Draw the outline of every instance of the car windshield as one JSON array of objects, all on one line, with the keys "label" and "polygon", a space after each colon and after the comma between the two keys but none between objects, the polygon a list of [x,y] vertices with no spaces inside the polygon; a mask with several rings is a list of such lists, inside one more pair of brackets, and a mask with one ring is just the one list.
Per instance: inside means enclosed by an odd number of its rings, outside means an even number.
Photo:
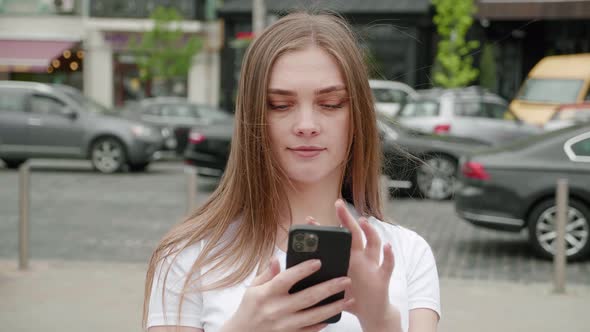
[{"label": "car windshield", "polygon": [[84,110],[95,113],[102,114],[106,114],[115,115],[117,112],[104,106],[88,97],[87,97],[82,94],[75,93],[68,91],[64,91],[65,94],[79,104]]},{"label": "car windshield", "polygon": [[558,103],[572,103],[576,102],[578,96],[584,80],[578,79],[527,79],[517,98],[524,101]]},{"label": "car windshield", "polygon": [[399,113],[399,117],[433,117],[439,115],[439,107],[438,102],[434,101],[426,100],[418,101],[409,102]]}]

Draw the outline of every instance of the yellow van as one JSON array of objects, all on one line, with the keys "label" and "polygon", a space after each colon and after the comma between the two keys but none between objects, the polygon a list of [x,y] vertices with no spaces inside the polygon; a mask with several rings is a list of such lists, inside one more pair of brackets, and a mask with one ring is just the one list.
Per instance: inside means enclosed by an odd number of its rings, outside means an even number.
[{"label": "yellow van", "polygon": [[523,84],[514,100],[510,104],[511,111],[524,121],[536,125],[542,125],[550,120],[559,105],[581,103],[585,101],[590,101],[590,53],[581,54],[552,56],[548,56],[539,61],[529,73],[527,79]]}]

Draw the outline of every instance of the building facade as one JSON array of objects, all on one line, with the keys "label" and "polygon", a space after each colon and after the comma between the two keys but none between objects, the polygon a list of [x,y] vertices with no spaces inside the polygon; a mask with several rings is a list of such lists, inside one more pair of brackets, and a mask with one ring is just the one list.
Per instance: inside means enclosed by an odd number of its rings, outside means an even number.
[{"label": "building facade", "polygon": [[85,94],[110,107],[123,105],[126,101],[159,94],[158,84],[152,80],[146,82],[140,79],[136,56],[130,46],[130,40],[153,28],[153,21],[147,18],[157,6],[173,7],[184,17],[178,26],[188,36],[200,36],[204,41],[204,46],[194,59],[186,78],[180,78],[175,86],[174,92],[198,103],[217,105],[218,95],[221,36],[221,24],[213,18],[215,1],[205,0],[132,0],[128,1],[106,0],[63,0],[58,2],[50,0],[5,0],[0,3],[0,79],[27,80],[68,84],[82,89]]}]

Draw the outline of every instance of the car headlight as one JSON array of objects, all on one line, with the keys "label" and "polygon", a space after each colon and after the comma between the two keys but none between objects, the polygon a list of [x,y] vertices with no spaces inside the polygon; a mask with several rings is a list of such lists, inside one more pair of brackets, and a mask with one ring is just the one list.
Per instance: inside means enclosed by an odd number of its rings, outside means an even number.
[{"label": "car headlight", "polygon": [[147,137],[152,135],[152,131],[149,127],[142,125],[133,125],[131,128],[132,133],[137,137]]}]

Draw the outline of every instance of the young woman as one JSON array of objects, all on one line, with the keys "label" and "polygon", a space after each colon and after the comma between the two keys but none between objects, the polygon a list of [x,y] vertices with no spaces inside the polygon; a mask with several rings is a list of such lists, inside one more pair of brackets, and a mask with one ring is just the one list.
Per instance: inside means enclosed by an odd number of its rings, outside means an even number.
[{"label": "young woman", "polygon": [[[147,274],[144,321],[150,332],[175,331],[193,332],[234,331],[425,331],[435,331],[440,313],[438,277],[434,257],[428,244],[417,234],[404,228],[383,222],[378,186],[381,166],[381,155],[374,108],[363,58],[349,25],[335,16],[294,13],[276,21],[255,39],[245,55],[240,78],[232,146],[225,174],[207,202],[185,221],[171,230],[159,244],[152,257]],[[290,225],[303,223],[344,226],[350,230],[353,238],[348,276],[328,281],[294,294],[287,293],[292,285],[320,268],[320,261],[309,261],[285,270],[287,238]],[[311,309],[306,309],[323,299],[344,290],[346,295],[344,300]],[[344,310],[339,323],[327,325],[320,323]]]}]

